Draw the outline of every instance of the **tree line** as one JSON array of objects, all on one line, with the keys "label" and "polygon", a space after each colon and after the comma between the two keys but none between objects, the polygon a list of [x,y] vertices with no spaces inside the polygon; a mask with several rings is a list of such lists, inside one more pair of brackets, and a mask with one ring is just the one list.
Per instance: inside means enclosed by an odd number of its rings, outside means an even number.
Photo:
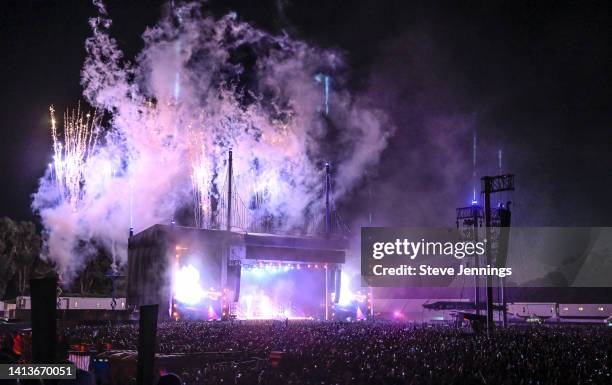
[{"label": "tree line", "polygon": [[[44,235],[39,230],[34,222],[28,221],[17,221],[3,216],[0,220],[0,299],[12,299],[21,295],[29,295],[29,279],[58,275],[57,267],[53,261],[44,257],[44,244],[43,239]],[[84,267],[70,278],[70,282],[62,282],[64,289],[64,294],[101,296],[110,295],[111,289],[111,281],[107,274],[110,272],[111,258],[102,248],[96,248],[97,252],[90,256],[84,263]],[[120,281],[118,287],[119,296],[125,288],[125,283]]]}]

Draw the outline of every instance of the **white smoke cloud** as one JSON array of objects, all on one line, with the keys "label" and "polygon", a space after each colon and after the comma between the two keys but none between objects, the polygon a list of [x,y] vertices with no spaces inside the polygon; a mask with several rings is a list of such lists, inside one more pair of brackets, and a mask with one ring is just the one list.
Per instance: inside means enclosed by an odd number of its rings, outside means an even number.
[{"label": "white smoke cloud", "polygon": [[63,272],[70,273],[82,265],[83,250],[79,249],[79,241],[93,239],[102,244],[120,261],[126,258],[128,230],[132,225],[137,232],[157,223],[168,223],[178,210],[194,203],[201,205],[201,226],[209,225],[211,201],[217,199],[225,184],[228,148],[233,148],[236,189],[246,208],[255,195],[259,197],[258,213],[271,214],[285,230],[303,225],[305,213],[319,207],[324,186],[323,161],[331,160],[334,171],[334,198],[338,200],[355,186],[368,168],[376,165],[392,128],[385,113],[367,105],[365,96],[349,92],[339,80],[333,82],[329,116],[323,114],[323,87],[314,77],[321,72],[340,80],[346,69],[341,55],[334,51],[317,48],[285,35],[274,36],[238,20],[233,13],[219,19],[204,15],[196,4],[168,7],[168,12],[157,25],[143,32],[144,47],[132,64],[124,60],[117,43],[109,34],[111,22],[102,3],[95,1],[100,15],[90,20],[94,35],[86,41],[87,57],[81,74],[85,100],[109,118],[95,153],[88,156],[83,168],[78,204],[74,206],[58,195],[51,168],[40,181],[40,187],[33,200],[33,207],[40,215],[48,234],[48,256],[55,259]]}]

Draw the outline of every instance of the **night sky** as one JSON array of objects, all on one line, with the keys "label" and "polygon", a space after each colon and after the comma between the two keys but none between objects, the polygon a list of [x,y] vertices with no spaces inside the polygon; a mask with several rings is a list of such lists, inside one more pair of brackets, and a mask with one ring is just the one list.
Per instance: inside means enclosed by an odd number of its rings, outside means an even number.
[{"label": "night sky", "polygon": [[[608,2],[461,2],[452,6],[400,1],[222,1],[205,3],[204,8],[218,15],[234,9],[240,18],[272,32],[284,31],[313,44],[342,51],[348,62],[349,85],[371,96],[372,102],[389,113],[397,129],[384,154],[377,173],[369,178],[370,198],[366,184],[354,192],[342,205],[352,220],[363,220],[362,201],[366,201],[377,225],[407,225],[454,224],[454,208],[470,203],[472,131],[478,131],[478,175],[497,173],[497,149],[503,149],[502,171],[516,174],[517,191],[509,198],[515,202],[516,225],[612,225],[612,139],[610,124],[610,44],[609,39],[610,11]],[[31,220],[30,200],[52,152],[47,109],[53,103],[59,112],[81,101],[80,70],[85,56],[84,41],[91,34],[87,19],[95,15],[95,7],[86,1],[5,1],[0,10],[0,98],[2,109],[0,124],[0,216]],[[118,1],[106,3],[113,22],[112,33],[130,60],[142,48],[141,33],[160,18],[163,1]]]}]

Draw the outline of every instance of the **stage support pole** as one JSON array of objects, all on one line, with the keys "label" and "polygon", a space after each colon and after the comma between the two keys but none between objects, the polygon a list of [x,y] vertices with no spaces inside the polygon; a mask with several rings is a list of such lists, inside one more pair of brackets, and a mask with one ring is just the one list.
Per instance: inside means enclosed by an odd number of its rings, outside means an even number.
[{"label": "stage support pole", "polygon": [[324,266],[325,274],[325,319],[328,320],[329,318],[329,275],[328,266],[326,265]]},{"label": "stage support pole", "polygon": [[501,292],[503,312],[503,328],[507,327],[507,303],[505,289],[505,280],[504,278],[500,278]]},{"label": "stage support pole", "polygon": [[325,224],[325,231],[327,238],[331,232],[331,219],[330,196],[330,191],[331,187],[330,182],[330,165],[327,161],[325,166],[326,174],[326,185],[325,190],[326,198],[325,205],[326,203]]},{"label": "stage support pole", "polygon": [[[485,239],[486,263],[489,267],[492,263],[491,236],[492,236],[491,229],[491,205],[492,181],[492,177],[483,177],[484,187],[485,210],[484,214],[485,218]],[[486,288],[487,310],[487,333],[491,332],[493,325],[493,298],[492,277],[489,275],[486,276]]]},{"label": "stage support pole", "polygon": [[[473,220],[473,227],[474,231],[473,236],[474,244],[478,244],[478,225],[479,223],[478,208],[477,204],[472,206]],[[474,275],[475,283],[475,303],[476,309],[475,313],[480,316],[480,286],[478,273]],[[478,254],[474,254],[474,266],[478,272],[479,264],[479,258]]]},{"label": "stage support pole", "polygon": [[154,305],[144,305],[140,306],[139,332],[138,339],[137,383],[139,385],[153,385],[153,375],[155,353],[158,309],[158,304]]},{"label": "stage support pole", "polygon": [[229,151],[228,162],[228,184],[227,207],[227,213],[226,218],[227,222],[226,226],[226,230],[229,231],[231,230],[231,226],[232,194],[232,190],[233,172],[233,168],[232,161],[233,163],[232,154],[232,150],[230,147]]}]

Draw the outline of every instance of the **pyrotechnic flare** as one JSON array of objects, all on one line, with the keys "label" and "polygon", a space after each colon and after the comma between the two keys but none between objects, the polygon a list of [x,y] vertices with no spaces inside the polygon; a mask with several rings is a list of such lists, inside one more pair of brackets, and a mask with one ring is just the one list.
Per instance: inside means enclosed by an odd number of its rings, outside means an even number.
[{"label": "pyrotechnic flare", "polygon": [[212,214],[212,204],[211,200],[212,196],[211,186],[212,180],[212,165],[207,161],[206,152],[206,146],[199,136],[195,136],[190,155],[191,167],[191,177],[194,205],[194,216],[196,228],[211,228]]},{"label": "pyrotechnic flare", "polygon": [[76,210],[83,190],[85,187],[84,172],[88,159],[95,151],[98,139],[97,114],[95,110],[93,114],[81,112],[80,103],[76,109],[64,112],[64,127],[62,139],[58,133],[54,107],[50,105],[51,131],[54,152],[53,163],[53,177],[59,192],[60,199],[68,202],[74,211]]}]

